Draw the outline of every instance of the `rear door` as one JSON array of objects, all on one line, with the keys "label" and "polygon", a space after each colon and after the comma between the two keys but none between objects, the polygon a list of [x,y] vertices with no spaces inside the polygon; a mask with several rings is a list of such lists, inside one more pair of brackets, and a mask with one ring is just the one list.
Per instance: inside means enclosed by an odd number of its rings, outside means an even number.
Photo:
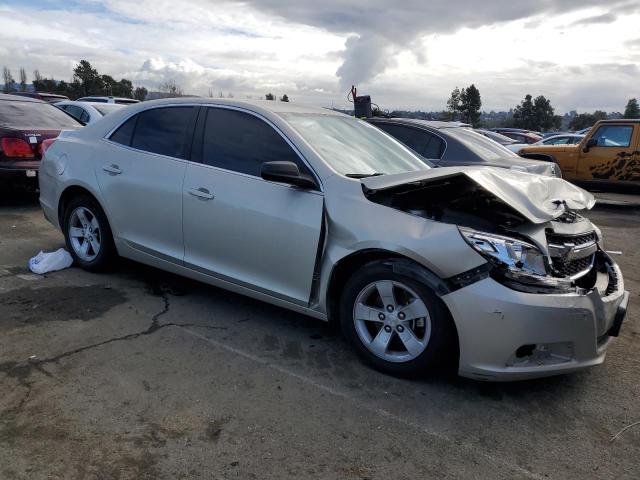
[{"label": "rear door", "polygon": [[187,169],[184,184],[184,220],[185,266],[246,287],[303,305],[309,302],[323,216],[323,194],[318,190],[307,190],[261,179],[260,166],[267,161],[294,161],[304,173],[312,173],[302,159],[275,127],[251,113],[233,109],[208,107],[202,109],[199,122],[199,140],[194,148],[194,156],[200,163],[191,162]]},{"label": "rear door", "polygon": [[[577,164],[577,179],[582,180],[609,182],[628,181],[640,181],[640,165],[635,161],[639,135],[637,124],[629,123],[600,124],[590,137],[585,138],[580,146],[579,157]],[[597,144],[584,151],[589,139],[595,139]]]},{"label": "rear door", "polygon": [[100,153],[100,159],[96,164],[96,174],[115,235],[130,247],[159,258],[181,264],[183,258],[182,215],[182,184],[190,152],[197,107],[189,106],[173,106],[145,110],[131,118],[119,127],[104,144]]}]

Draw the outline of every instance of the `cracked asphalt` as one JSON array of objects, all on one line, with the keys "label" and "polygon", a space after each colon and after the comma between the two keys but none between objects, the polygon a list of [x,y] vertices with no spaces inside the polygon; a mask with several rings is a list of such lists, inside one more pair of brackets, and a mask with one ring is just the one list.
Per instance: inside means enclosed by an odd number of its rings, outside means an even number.
[{"label": "cracked asphalt", "polygon": [[627,429],[611,442],[612,435],[640,420],[640,354],[638,349],[640,298],[640,213],[636,210],[611,209],[587,214],[603,229],[607,249],[623,251],[619,259],[631,295],[630,313],[603,366],[579,374],[511,384],[490,384],[445,377],[405,380],[382,375],[362,365],[343,340],[323,323],[253,300],[122,260],[107,274],[93,274],[74,268],[41,276],[29,274],[26,261],[40,250],[51,251],[64,245],[62,236],[45,222],[34,197],[0,199],[0,479],[224,479],[229,478],[414,479],[419,478],[640,479],[640,425]]}]

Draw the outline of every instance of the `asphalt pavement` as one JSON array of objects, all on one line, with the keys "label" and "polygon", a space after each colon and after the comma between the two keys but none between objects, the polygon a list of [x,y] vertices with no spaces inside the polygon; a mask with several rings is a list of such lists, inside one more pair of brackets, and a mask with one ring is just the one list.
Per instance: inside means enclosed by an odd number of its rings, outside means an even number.
[{"label": "asphalt pavement", "polygon": [[51,251],[64,245],[62,235],[45,222],[34,198],[4,199],[0,211],[0,479],[216,479],[237,478],[400,479],[437,478],[548,479],[640,479],[640,425],[631,426],[612,441],[613,435],[640,420],[640,297],[640,214],[634,210],[596,210],[587,214],[603,229],[607,249],[616,251],[631,297],[629,313],[620,337],[611,344],[605,364],[586,372],[540,380],[505,384],[480,383],[455,377],[430,377],[419,380],[398,379],[375,372],[361,363],[342,338],[321,322],[253,300],[122,260],[108,274],[93,274],[74,268],[36,277],[27,270],[27,260],[42,250]]}]

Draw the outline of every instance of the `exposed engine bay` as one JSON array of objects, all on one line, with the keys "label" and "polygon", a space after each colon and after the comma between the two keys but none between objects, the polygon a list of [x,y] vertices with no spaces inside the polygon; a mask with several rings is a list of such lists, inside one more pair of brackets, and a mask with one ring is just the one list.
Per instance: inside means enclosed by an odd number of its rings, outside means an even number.
[{"label": "exposed engine bay", "polygon": [[561,201],[557,201],[558,215],[541,224],[537,238],[522,232],[536,229],[534,224],[522,213],[468,176],[463,174],[455,174],[437,178],[420,180],[377,190],[363,188],[365,196],[371,201],[413,215],[440,222],[456,225],[474,248],[485,243],[485,253],[490,247],[495,249],[495,243],[490,246],[491,238],[483,236],[482,232],[494,233],[498,239],[505,235],[506,250],[513,251],[514,243],[509,244],[508,239],[519,239],[533,251],[537,250],[534,244],[540,247],[537,260],[532,254],[525,255],[527,249],[518,245],[520,257],[516,258],[510,268],[501,261],[487,255],[494,275],[504,275],[501,281],[519,290],[541,293],[564,291],[589,290],[597,286],[604,296],[608,290],[615,291],[616,274],[608,257],[598,246],[598,233],[589,220],[569,208]]}]

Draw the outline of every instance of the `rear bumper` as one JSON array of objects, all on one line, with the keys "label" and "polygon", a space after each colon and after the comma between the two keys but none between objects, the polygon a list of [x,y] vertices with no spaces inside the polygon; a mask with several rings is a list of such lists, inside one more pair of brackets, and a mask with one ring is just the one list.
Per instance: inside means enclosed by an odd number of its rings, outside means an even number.
[{"label": "rear bumper", "polygon": [[18,161],[9,163],[3,162],[0,165],[0,182],[8,182],[12,183],[27,182],[37,182],[37,173],[40,165],[40,161]]},{"label": "rear bumper", "polygon": [[612,337],[617,335],[625,315],[629,294],[623,288],[622,275],[618,276],[616,290],[606,295],[602,294],[595,288],[585,294],[535,294],[519,292],[508,288],[490,278],[485,279],[442,297],[452,313],[458,332],[460,348],[459,375],[482,380],[498,381],[519,380],[573,372],[600,364],[604,361],[606,349]]}]

